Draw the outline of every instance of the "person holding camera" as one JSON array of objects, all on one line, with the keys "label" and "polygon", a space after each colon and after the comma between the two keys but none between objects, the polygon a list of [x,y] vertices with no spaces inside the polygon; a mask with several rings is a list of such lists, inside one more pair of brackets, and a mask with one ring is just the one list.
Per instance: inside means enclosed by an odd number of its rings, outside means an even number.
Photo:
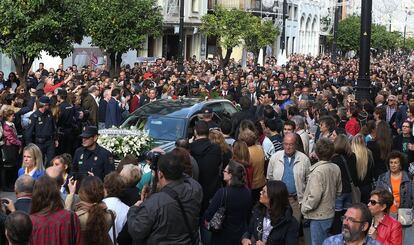
[{"label": "person holding camera", "polygon": [[87,175],[89,172],[103,180],[105,176],[115,169],[112,155],[109,151],[97,144],[98,134],[98,130],[96,126],[86,126],[83,132],[80,136],[82,139],[82,146],[77,149],[74,154],[72,167],[73,169],[71,175],[76,177],[77,175],[82,174]]},{"label": "person holding camera", "polygon": [[160,191],[151,195],[146,199],[138,201],[135,205],[130,208],[127,216],[128,230],[134,242],[142,244],[197,244],[199,216],[203,193],[200,184],[193,179],[184,175],[185,165],[175,158],[171,152],[161,156],[157,164],[158,169],[154,171],[158,178],[158,182]]}]

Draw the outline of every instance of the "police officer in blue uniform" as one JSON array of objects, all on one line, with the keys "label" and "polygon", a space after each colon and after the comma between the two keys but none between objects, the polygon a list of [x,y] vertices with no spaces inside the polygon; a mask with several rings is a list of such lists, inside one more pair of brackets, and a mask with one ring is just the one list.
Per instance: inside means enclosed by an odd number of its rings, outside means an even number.
[{"label": "police officer in blue uniform", "polygon": [[76,120],[75,115],[75,110],[74,106],[67,101],[67,91],[61,88],[57,90],[57,103],[59,107],[59,117],[57,123],[59,144],[58,149],[58,154],[67,153],[73,155],[74,151],[74,147],[76,138],[75,133]]},{"label": "police officer in blue uniform", "polygon": [[24,132],[25,140],[26,145],[30,143],[35,143],[40,149],[43,155],[44,159],[44,165],[47,165],[48,162],[52,160],[55,155],[55,147],[58,145],[57,136],[56,124],[52,114],[49,109],[50,101],[49,97],[45,96],[41,96],[38,101],[37,109],[29,118],[29,124]]},{"label": "police officer in blue uniform", "polygon": [[98,177],[103,180],[105,176],[115,169],[112,155],[109,151],[102,147],[97,144],[98,134],[98,128],[95,126],[86,126],[84,130],[80,136],[82,139],[82,146],[77,149],[73,158],[72,171],[72,175],[75,176],[86,175],[93,172],[93,175]]}]

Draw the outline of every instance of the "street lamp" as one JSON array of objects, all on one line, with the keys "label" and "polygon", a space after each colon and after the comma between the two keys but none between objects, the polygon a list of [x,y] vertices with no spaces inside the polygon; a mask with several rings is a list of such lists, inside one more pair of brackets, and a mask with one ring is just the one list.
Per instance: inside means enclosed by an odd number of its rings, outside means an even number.
[{"label": "street lamp", "polygon": [[339,15],[340,9],[339,4],[342,4],[342,0],[338,0],[336,4],[335,2],[334,20],[333,35],[333,41],[332,46],[331,57],[333,62],[336,62],[337,54],[337,36],[339,21]]},{"label": "street lamp", "polygon": [[372,13],[372,0],[362,0],[361,9],[361,19],[360,42],[360,52],[359,67],[359,71],[356,88],[356,98],[360,101],[364,99],[371,100],[370,91],[371,87],[370,78],[370,47],[371,35]]},{"label": "street lamp", "polygon": [[183,62],[184,64],[184,37],[185,39],[184,30],[184,0],[180,0],[180,4],[179,21],[179,45],[177,63],[177,68],[179,72],[182,72],[184,69]]},{"label": "street lamp", "polygon": [[281,53],[283,54],[285,47],[286,31],[286,27],[287,9],[287,0],[283,0],[282,18],[282,30],[280,40],[280,45]]},{"label": "street lamp", "polygon": [[407,10],[407,6],[405,12],[406,13],[404,25],[403,40],[403,47],[405,50],[406,40],[406,36],[407,20],[408,16],[412,14],[412,12]]}]

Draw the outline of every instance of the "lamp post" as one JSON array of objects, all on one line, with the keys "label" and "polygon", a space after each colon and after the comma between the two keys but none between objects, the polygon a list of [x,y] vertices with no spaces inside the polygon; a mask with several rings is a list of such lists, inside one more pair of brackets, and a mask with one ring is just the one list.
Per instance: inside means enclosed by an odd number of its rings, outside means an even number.
[{"label": "lamp post", "polygon": [[333,41],[332,45],[331,58],[333,62],[336,62],[337,56],[337,37],[339,21],[339,13],[340,9],[338,5],[339,2],[340,4],[342,0],[338,0],[338,3],[335,3],[334,21],[333,34]]},{"label": "lamp post", "polygon": [[282,30],[280,40],[280,45],[281,53],[283,54],[285,47],[286,31],[286,27],[287,9],[287,0],[283,0],[282,15]]},{"label": "lamp post", "polygon": [[371,100],[370,91],[371,87],[370,78],[370,47],[371,35],[372,13],[372,0],[362,0],[361,9],[361,19],[360,42],[360,50],[359,69],[359,73],[357,81],[356,90],[356,96],[357,100],[361,100],[366,99]]},{"label": "lamp post", "polygon": [[184,30],[184,0],[180,0],[179,22],[179,45],[178,49],[177,68],[179,72],[182,72],[184,69],[184,65],[183,67],[184,59],[184,37],[185,39]]},{"label": "lamp post", "polygon": [[405,11],[406,13],[404,25],[403,38],[403,46],[404,50],[406,46],[406,34],[407,22],[408,16],[412,14],[412,12],[407,10],[407,6]]}]

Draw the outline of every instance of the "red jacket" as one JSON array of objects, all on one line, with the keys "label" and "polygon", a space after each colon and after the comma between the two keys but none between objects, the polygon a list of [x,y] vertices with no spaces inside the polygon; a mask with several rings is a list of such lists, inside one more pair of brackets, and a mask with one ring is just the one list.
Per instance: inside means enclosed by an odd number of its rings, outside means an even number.
[{"label": "red jacket", "polygon": [[13,145],[20,146],[22,145],[21,141],[17,138],[16,130],[14,129],[6,123],[4,123],[3,126],[3,136],[5,145]]},{"label": "red jacket", "polygon": [[384,245],[401,245],[402,243],[402,225],[396,220],[390,216],[389,215],[385,215],[381,222],[379,224],[377,228],[377,235],[376,240],[380,242]]},{"label": "red jacket", "polygon": [[346,132],[354,136],[359,133],[360,129],[360,125],[356,117],[351,117],[348,122],[347,122],[345,126]]},{"label": "red jacket", "polygon": [[54,92],[54,90],[64,85],[66,83],[63,81],[61,82],[60,82],[54,85],[50,85],[46,83],[44,87],[44,93],[46,94],[50,92]]}]

